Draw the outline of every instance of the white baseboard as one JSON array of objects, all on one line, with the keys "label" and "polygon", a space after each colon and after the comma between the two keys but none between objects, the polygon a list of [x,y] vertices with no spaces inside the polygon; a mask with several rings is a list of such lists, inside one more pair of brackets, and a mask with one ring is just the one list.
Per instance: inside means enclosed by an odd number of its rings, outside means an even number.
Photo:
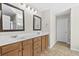
[{"label": "white baseboard", "polygon": [[71,50],[78,51],[79,53],[79,50],[74,48],[71,48]]},{"label": "white baseboard", "polygon": [[49,49],[53,47],[54,46],[56,42],[55,42],[47,48],[49,48]]}]

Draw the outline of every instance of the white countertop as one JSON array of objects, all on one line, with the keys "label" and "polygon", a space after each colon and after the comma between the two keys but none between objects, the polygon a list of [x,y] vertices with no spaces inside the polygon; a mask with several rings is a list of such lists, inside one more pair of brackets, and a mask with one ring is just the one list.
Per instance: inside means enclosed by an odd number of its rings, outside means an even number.
[{"label": "white countertop", "polygon": [[47,32],[45,33],[30,33],[17,35],[17,36],[18,37],[14,38],[10,36],[0,36],[0,46],[1,46],[13,43],[18,42],[25,40],[26,40],[36,37],[46,35],[50,33]]}]

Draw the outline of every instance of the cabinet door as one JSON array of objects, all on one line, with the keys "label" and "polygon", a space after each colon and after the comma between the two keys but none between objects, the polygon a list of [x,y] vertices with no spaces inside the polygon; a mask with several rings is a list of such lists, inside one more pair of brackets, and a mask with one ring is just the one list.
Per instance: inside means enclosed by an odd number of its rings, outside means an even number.
[{"label": "cabinet door", "polygon": [[33,44],[34,42],[33,46],[34,44],[33,50],[34,48],[34,52],[33,55],[35,56],[39,56],[41,52],[41,37],[37,37],[33,39]]},{"label": "cabinet door", "polygon": [[45,46],[46,44],[46,49],[48,49],[48,35],[46,35],[46,43]]},{"label": "cabinet door", "polygon": [[21,51],[22,53],[21,48],[21,42],[17,42],[19,43],[15,43],[7,45],[1,47],[2,51],[1,51],[3,56],[16,56],[21,55]]},{"label": "cabinet door", "polygon": [[17,50],[13,50],[15,51],[11,51],[7,53],[2,55],[3,56],[18,56],[19,55],[19,51]]},{"label": "cabinet door", "polygon": [[27,40],[23,42],[23,56],[32,56],[32,40],[30,39],[31,40]]},{"label": "cabinet door", "polygon": [[20,45],[20,43],[14,43],[12,44],[7,45],[3,46],[2,47],[2,54],[9,53],[7,52],[12,51],[18,49],[19,49]]},{"label": "cabinet door", "polygon": [[40,56],[41,52],[41,48],[39,47],[35,49],[34,50],[34,56]]},{"label": "cabinet door", "polygon": [[32,56],[32,46],[28,45],[27,44],[25,48],[24,46],[23,52],[23,56]]},{"label": "cabinet door", "polygon": [[44,51],[46,47],[44,46],[46,46],[45,43],[45,36],[42,36],[42,51]]}]

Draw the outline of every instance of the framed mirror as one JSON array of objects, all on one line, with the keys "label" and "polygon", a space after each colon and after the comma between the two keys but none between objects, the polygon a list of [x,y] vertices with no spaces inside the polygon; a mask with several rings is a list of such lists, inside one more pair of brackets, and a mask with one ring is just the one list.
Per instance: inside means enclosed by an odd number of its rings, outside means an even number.
[{"label": "framed mirror", "polygon": [[33,30],[36,31],[41,31],[42,20],[41,17],[37,16],[38,15],[33,15]]},{"label": "framed mirror", "polygon": [[2,3],[4,4],[0,4],[0,31],[4,32],[7,31],[24,31],[24,10],[21,9],[17,7],[7,3]]}]

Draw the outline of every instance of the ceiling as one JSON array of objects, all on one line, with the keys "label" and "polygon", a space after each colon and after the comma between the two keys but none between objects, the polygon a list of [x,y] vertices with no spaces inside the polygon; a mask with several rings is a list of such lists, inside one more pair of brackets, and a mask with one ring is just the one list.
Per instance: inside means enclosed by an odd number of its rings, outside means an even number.
[{"label": "ceiling", "polygon": [[27,3],[27,5],[29,5],[33,8],[35,8],[41,11],[47,9],[51,9],[55,14],[61,12],[65,10],[76,6],[79,5],[79,3]]}]

